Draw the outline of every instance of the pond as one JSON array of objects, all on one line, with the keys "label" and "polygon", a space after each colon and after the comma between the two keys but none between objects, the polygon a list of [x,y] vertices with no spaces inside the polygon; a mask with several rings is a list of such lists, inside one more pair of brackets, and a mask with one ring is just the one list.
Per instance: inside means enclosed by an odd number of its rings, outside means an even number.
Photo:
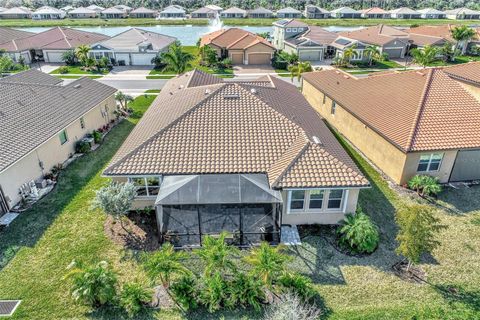
[{"label": "pond", "polygon": [[[159,25],[155,26],[137,26],[135,27],[175,37],[184,45],[195,45],[200,37],[205,34],[219,29],[219,26],[212,25],[206,26],[178,25]],[[75,29],[92,32],[96,32],[110,36],[114,36],[131,28],[130,26],[112,27],[96,26],[98,27],[76,27]],[[268,32],[272,35],[273,27],[257,26],[240,26],[244,29],[254,33],[261,33]],[[351,27],[330,26],[323,28],[331,32],[349,31],[362,28],[361,26]],[[23,30],[38,33],[50,29],[50,27],[29,27],[25,28],[16,28]],[[235,26],[221,26],[225,28],[230,28]]]}]

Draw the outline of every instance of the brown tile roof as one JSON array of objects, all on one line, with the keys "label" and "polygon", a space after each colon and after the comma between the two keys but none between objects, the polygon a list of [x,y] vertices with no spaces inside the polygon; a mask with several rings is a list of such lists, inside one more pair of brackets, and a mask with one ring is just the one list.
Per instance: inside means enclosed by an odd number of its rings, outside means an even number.
[{"label": "brown tile roof", "polygon": [[408,37],[408,39],[412,41],[412,43],[418,46],[433,45],[439,46],[444,44],[446,41],[444,38],[425,35],[410,33]]},{"label": "brown tile roof", "polygon": [[360,10],[361,13],[370,14],[383,14],[388,12],[378,7],[371,7],[373,8],[369,8]]},{"label": "brown tile roof", "polygon": [[471,62],[469,63],[461,64],[444,68],[444,72],[450,76],[456,79],[480,85],[480,62]]},{"label": "brown tile roof", "polygon": [[20,30],[18,30],[6,27],[0,27],[0,44],[3,43],[16,39],[24,38],[29,36],[34,35],[34,33]]},{"label": "brown tile roof", "polygon": [[328,31],[323,28],[319,26],[309,26],[309,27],[308,31],[304,34],[301,36],[307,39],[309,39],[317,43],[324,44],[329,44],[334,41],[337,37],[337,33]]},{"label": "brown tile roof", "polygon": [[262,43],[274,49],[273,45],[263,38],[255,34],[245,30],[238,28],[231,28],[229,29],[224,29],[220,30],[204,35],[201,39],[200,45],[203,46],[204,45],[213,44],[221,48],[241,49],[245,49],[249,47],[258,43]]},{"label": "brown tile roof", "polygon": [[348,38],[360,41],[369,44],[380,45],[380,46],[396,39],[405,42],[404,38],[408,37],[408,34],[396,28],[380,24],[380,25],[365,28],[353,31],[345,32],[340,32],[339,35]]},{"label": "brown tile roof", "polygon": [[[388,140],[398,148],[405,152],[429,150],[439,150],[480,147],[480,102],[464,89],[461,84],[448,75],[446,69],[437,68],[396,73],[392,73],[359,79],[337,70],[330,70],[305,74],[304,79],[336,101],[341,106]],[[471,64],[476,73],[480,73],[480,64]]]},{"label": "brown tile roof", "polygon": [[[0,82],[0,129],[0,172],[4,170],[43,143],[56,135],[71,123],[115,93],[116,89],[85,77],[74,81],[65,86],[48,84],[29,83],[16,81],[23,75],[19,74],[14,76],[5,78]],[[31,77],[38,77],[38,71],[24,71],[25,78]],[[53,82],[58,80],[50,76]]]},{"label": "brown tile roof", "polygon": [[[254,81],[244,82],[223,82],[213,83],[212,77],[199,71],[194,71],[170,80],[114,157],[104,173],[108,175],[163,174],[252,173],[267,173],[272,187],[284,187],[367,186],[367,181],[315,111],[310,106],[295,87],[278,78],[263,77],[258,84]],[[296,167],[297,159],[303,159]],[[206,85],[200,85],[203,78]]]},{"label": "brown tile roof", "polygon": [[444,25],[426,26],[428,25],[415,27],[405,30],[409,33],[422,35],[435,37],[442,38],[449,41],[453,41],[453,39],[451,35],[451,30],[453,29],[454,25],[448,24],[446,24]]}]

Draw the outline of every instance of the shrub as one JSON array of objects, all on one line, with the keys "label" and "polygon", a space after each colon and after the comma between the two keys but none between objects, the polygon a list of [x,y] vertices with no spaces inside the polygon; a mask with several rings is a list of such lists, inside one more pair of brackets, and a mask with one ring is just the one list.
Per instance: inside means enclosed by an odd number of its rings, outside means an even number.
[{"label": "shrub", "polygon": [[226,305],[231,308],[238,306],[247,307],[252,307],[258,311],[261,309],[261,301],[265,300],[265,295],[262,283],[257,279],[253,277],[248,276],[242,273],[237,273],[232,281],[228,283],[228,287],[227,290],[228,294],[228,298],[226,301]]},{"label": "shrub", "polygon": [[204,236],[203,241],[202,248],[197,251],[197,255],[205,262],[205,275],[210,275],[214,273],[220,272],[222,274],[228,271],[235,271],[235,265],[233,262],[232,257],[239,252],[235,247],[226,244],[225,240],[228,234],[226,232],[222,232],[218,238],[215,238],[211,236]]},{"label": "shrub", "polygon": [[409,188],[416,191],[421,197],[426,196],[435,195],[439,193],[442,189],[438,181],[438,178],[426,175],[416,175],[410,179],[408,183]]},{"label": "shrub", "polygon": [[85,141],[80,141],[82,140],[78,141],[77,141],[75,145],[75,152],[78,153],[87,153],[91,151],[91,148],[89,143]]},{"label": "shrub", "polygon": [[93,138],[95,143],[97,144],[101,142],[102,136],[100,132],[96,130],[95,129],[92,133]]},{"label": "shrub", "polygon": [[227,297],[227,286],[220,273],[217,272],[212,275],[205,276],[201,287],[200,296],[200,302],[212,313],[221,309],[225,302]]},{"label": "shrub", "polygon": [[310,320],[319,319],[322,313],[315,305],[311,305],[304,302],[299,296],[292,293],[288,293],[283,295],[281,299],[276,301],[266,308],[263,320]]},{"label": "shrub", "polygon": [[379,240],[379,235],[377,226],[373,223],[368,216],[359,209],[356,214],[347,214],[338,232],[340,236],[339,241],[340,245],[350,250],[355,253],[372,253],[377,248]]},{"label": "shrub", "polygon": [[303,299],[308,300],[315,295],[315,291],[312,285],[311,279],[302,275],[290,272],[284,272],[278,279],[277,284],[281,286],[283,290],[282,291],[292,292],[299,296]]},{"label": "shrub", "polygon": [[198,297],[198,293],[196,289],[196,282],[194,277],[188,275],[185,275],[171,285],[170,289],[177,303],[181,305],[186,311],[194,309],[198,307],[197,301]]},{"label": "shrub", "polygon": [[69,72],[69,70],[68,66],[62,66],[58,68],[58,72],[61,74],[65,74]]},{"label": "shrub", "polygon": [[286,263],[291,260],[291,257],[283,253],[284,247],[280,245],[276,247],[271,246],[267,242],[263,242],[260,246],[251,250],[249,255],[245,257],[245,261],[252,266],[252,273],[260,279],[264,285],[271,286],[272,284],[285,269]]},{"label": "shrub", "polygon": [[126,283],[123,287],[120,297],[120,304],[125,310],[130,317],[132,317],[136,315],[145,308],[147,304],[151,299],[151,292],[138,283]]},{"label": "shrub", "polygon": [[95,265],[86,268],[78,267],[74,261],[69,267],[70,271],[66,276],[73,278],[73,282],[71,290],[72,296],[76,301],[80,301],[86,304],[97,307],[113,301],[116,295],[117,276],[115,272],[111,269],[106,261],[101,261]]},{"label": "shrub", "polygon": [[169,287],[172,275],[179,274],[189,274],[189,270],[182,264],[181,260],[185,258],[185,253],[181,251],[175,251],[173,245],[169,243],[166,243],[162,245],[161,249],[151,254],[146,254],[144,257],[145,260],[144,267],[149,277],[153,280],[159,278],[163,286],[167,288]]}]

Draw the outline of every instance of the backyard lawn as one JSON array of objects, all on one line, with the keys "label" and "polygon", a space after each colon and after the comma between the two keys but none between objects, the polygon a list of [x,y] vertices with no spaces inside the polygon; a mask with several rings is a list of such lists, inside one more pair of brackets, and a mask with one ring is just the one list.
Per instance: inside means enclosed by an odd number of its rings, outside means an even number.
[{"label": "backyard lawn", "polygon": [[[318,304],[324,307],[324,318],[337,319],[478,319],[480,306],[480,186],[459,190],[448,189],[440,195],[438,216],[448,228],[443,230],[439,238],[442,244],[431,256],[424,259],[421,266],[427,273],[428,284],[414,284],[399,279],[391,272],[391,266],[401,258],[394,254],[396,227],[393,220],[395,209],[411,199],[392,190],[374,169],[349,147],[349,150],[372,183],[372,188],[360,192],[360,205],[381,228],[381,243],[376,252],[367,257],[351,257],[338,252],[330,243],[333,238],[329,228],[309,228],[303,234],[303,245],[290,250],[295,259],[291,265],[294,269],[311,277],[319,294]],[[117,309],[106,308],[95,311],[74,303],[69,295],[69,281],[64,279],[66,268],[74,259],[89,263],[104,259],[109,260],[120,274],[120,282],[135,280],[146,282],[145,276],[134,254],[113,243],[104,233],[105,216],[97,210],[91,210],[90,203],[96,190],[108,181],[100,176],[102,170],[155,97],[142,95],[129,105],[134,109],[133,116],[112,129],[99,149],[81,158],[65,169],[55,190],[18,218],[5,230],[0,232],[0,299],[23,299],[12,319],[120,319],[126,317]],[[139,319],[260,319],[262,315],[246,309],[211,315],[201,311],[185,315],[175,311],[150,311],[141,315]]]}]

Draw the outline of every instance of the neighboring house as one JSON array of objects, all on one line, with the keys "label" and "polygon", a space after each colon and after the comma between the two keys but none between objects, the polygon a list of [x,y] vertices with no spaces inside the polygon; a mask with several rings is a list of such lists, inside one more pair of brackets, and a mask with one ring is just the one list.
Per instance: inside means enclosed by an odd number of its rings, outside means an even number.
[{"label": "neighboring house", "polygon": [[274,13],[271,10],[261,7],[254,9],[248,11],[248,18],[260,19],[269,18],[273,18]]},{"label": "neighboring house", "polygon": [[421,18],[421,14],[417,11],[411,9],[407,7],[401,7],[403,8],[399,8],[391,10],[390,11],[391,18],[396,19],[419,19]]},{"label": "neighboring house", "polygon": [[216,10],[207,7],[203,7],[196,10],[191,13],[191,18],[195,18],[212,19],[216,18],[219,14],[220,13]]},{"label": "neighboring house", "polygon": [[406,184],[415,174],[427,174],[438,178],[441,183],[480,180],[480,63],[476,62],[445,68],[435,68],[375,75],[364,78],[357,78],[339,70],[330,70],[313,73],[304,74],[303,93],[307,99],[327,122],[336,129],[365,156],[396,183],[401,185]]},{"label": "neighboring house", "polygon": [[202,235],[229,231],[237,245],[250,245],[265,241],[279,244],[282,225],[323,224],[337,224],[344,218],[346,213],[355,212],[360,189],[369,187],[369,183],[320,117],[307,102],[295,86],[275,77],[265,76],[257,80],[227,82],[212,75],[196,70],[169,80],[151,106],[127,138],[102,174],[119,182],[131,181],[137,188],[137,196],[134,203],[135,208],[155,208],[161,241],[172,241],[175,247],[202,245]]},{"label": "neighboring house", "polygon": [[335,58],[342,58],[345,51],[351,48],[356,54],[350,58],[350,62],[367,62],[370,58],[363,52],[369,45],[358,40],[347,38],[342,36],[338,36],[330,45],[335,48]]},{"label": "neighboring house", "polygon": [[35,20],[45,20],[60,19],[64,19],[66,15],[66,12],[62,10],[47,6],[43,6],[32,13],[32,19]]},{"label": "neighboring house", "polygon": [[128,15],[133,9],[134,8],[125,5],[115,5],[114,7],[127,13]]},{"label": "neighboring house", "polygon": [[126,11],[113,7],[111,7],[106,9],[101,12],[101,17],[105,19],[119,19],[126,18],[128,17],[128,13]]},{"label": "neighboring house", "polygon": [[424,19],[446,19],[446,13],[442,11],[432,8],[425,8],[417,11],[421,14],[421,18]]},{"label": "neighboring house", "polygon": [[476,11],[466,8],[459,8],[451,10],[446,10],[445,12],[446,16],[448,19],[461,20],[476,20],[480,19],[480,11]]},{"label": "neighboring house", "polygon": [[349,7],[343,7],[332,10],[330,13],[332,18],[346,19],[361,18],[361,12],[353,9]]},{"label": "neighboring house", "polygon": [[32,17],[32,13],[29,9],[22,7],[14,7],[1,12],[0,13],[0,19],[29,19]]},{"label": "neighboring house", "polygon": [[69,17],[76,19],[92,18],[96,18],[98,15],[97,11],[82,7],[79,7],[68,12]]},{"label": "neighboring house", "polygon": [[[445,25],[425,26],[414,27],[406,30],[405,31],[409,33],[409,38],[415,46],[419,47],[423,47],[426,45],[441,47],[447,42],[455,43],[456,42],[452,37],[451,31],[456,25],[446,24]],[[464,45],[468,45],[468,43],[459,43],[460,50]]]},{"label": "neighboring house", "polygon": [[0,79],[0,115],[0,128],[0,196],[0,216],[11,209],[22,200],[21,187],[35,180],[41,193],[45,175],[51,171],[53,167],[66,161],[75,153],[75,143],[83,138],[94,130],[107,124],[115,118],[116,103],[114,96],[116,89],[85,77],[62,86],[62,80],[31,68],[30,70]]},{"label": "neighboring house", "polygon": [[219,58],[230,58],[234,64],[255,65],[260,65],[271,64],[271,60],[275,51],[275,49],[273,45],[265,39],[258,35],[239,28],[231,28],[229,29],[224,29],[207,34],[202,37],[200,42],[200,46],[208,45],[216,51]]},{"label": "neighboring house", "polygon": [[67,14],[71,11],[75,9],[73,6],[68,5],[59,9],[61,10],[67,13]]},{"label": "neighboring house", "polygon": [[122,65],[153,65],[151,60],[161,52],[167,51],[169,46],[176,41],[176,38],[153,32],[137,28],[132,28],[108,39],[91,45],[90,56],[96,59],[106,57]]},{"label": "neighboring house", "polygon": [[157,14],[158,13],[154,10],[149,9],[144,7],[140,7],[130,11],[129,16],[129,17],[134,18],[155,18]]},{"label": "neighboring house", "polygon": [[33,61],[43,61],[53,63],[58,63],[63,62],[62,57],[63,53],[67,51],[72,50],[81,45],[89,45],[109,38],[108,36],[96,33],[83,31],[64,27],[55,27],[48,30],[26,37],[20,39],[16,39],[0,44],[0,49],[4,50],[10,55],[15,57],[17,61],[21,55],[27,64]]},{"label": "neighboring house", "polygon": [[0,44],[1,44],[14,40],[28,37],[36,34],[34,33],[16,29],[5,27],[0,27]]},{"label": "neighboring house", "polygon": [[245,18],[247,15],[247,11],[236,7],[232,7],[230,8],[225,10],[221,12],[220,16],[223,18]]},{"label": "neighboring house", "polygon": [[180,6],[176,5],[172,5],[165,8],[159,13],[159,17],[162,18],[185,18],[186,14],[186,12],[184,8]]},{"label": "neighboring house", "polygon": [[317,6],[311,5],[306,5],[305,8],[304,12],[304,16],[308,19],[325,19],[330,18],[330,11],[327,10]]},{"label": "neighboring house", "polygon": [[302,12],[291,7],[289,7],[278,10],[276,13],[277,18],[284,19],[284,18],[289,19],[297,19],[302,18]]},{"label": "neighboring house", "polygon": [[204,6],[206,7],[206,8],[214,10],[219,14],[223,11],[223,8],[216,5],[211,4],[209,5]]},{"label": "neighboring house", "polygon": [[360,10],[362,19],[363,18],[374,19],[385,19],[390,18],[390,13],[378,7],[374,7],[372,8],[371,8]]},{"label": "neighboring house", "polygon": [[97,11],[97,16],[101,16],[101,13],[104,9],[105,11],[105,8],[95,5],[91,5],[87,7],[87,9],[94,10],[96,13]]},{"label": "neighboring house", "polygon": [[2,7],[1,7],[0,8],[0,12],[3,12],[9,9]]},{"label": "neighboring house", "polygon": [[292,19],[284,19],[273,22],[273,43],[276,48],[280,50],[285,50],[285,45],[284,40],[296,37],[304,33],[308,30],[308,25],[300,20]]}]

